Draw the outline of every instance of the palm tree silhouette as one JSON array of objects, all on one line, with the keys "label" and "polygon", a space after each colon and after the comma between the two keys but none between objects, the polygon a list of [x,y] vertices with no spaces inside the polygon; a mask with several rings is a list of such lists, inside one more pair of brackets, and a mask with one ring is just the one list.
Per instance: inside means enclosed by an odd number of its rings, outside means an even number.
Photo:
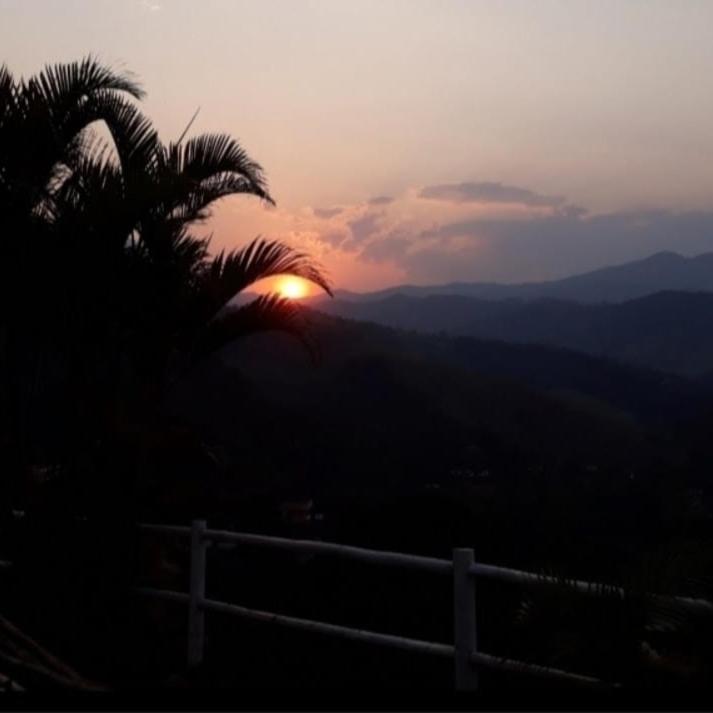
[{"label": "palm tree silhouette", "polygon": [[[134,104],[144,93],[130,75],[115,73],[89,57],[78,63],[50,66],[28,80],[15,80],[7,68],[0,68],[0,252],[4,294],[2,319],[4,370],[15,408],[9,415],[22,464],[33,459],[26,447],[34,430],[31,414],[48,410],[40,406],[49,392],[56,403],[73,404],[79,412],[76,433],[88,434],[100,411],[115,416],[120,402],[134,410],[153,410],[170,380],[236,338],[259,331],[278,330],[292,333],[314,352],[300,307],[276,295],[260,296],[244,306],[234,306],[231,299],[257,281],[280,273],[306,278],[331,294],[330,285],[321,268],[307,255],[281,243],[257,238],[243,248],[210,255],[209,240],[192,234],[191,227],[206,220],[216,200],[245,193],[272,204],[262,169],[233,137],[223,134],[208,134],[164,144],[149,119]],[[97,121],[104,124],[109,137],[92,130]]]},{"label": "palm tree silhouette", "polygon": [[16,80],[6,65],[0,66],[0,202],[3,225],[10,220],[23,220],[41,216],[43,203],[72,161],[82,150],[87,128],[96,121],[105,121],[108,125],[119,128],[123,113],[131,107],[125,96],[140,99],[144,95],[137,83],[126,73],[115,73],[90,57],[80,62],[45,67],[40,73],[27,80]]},{"label": "palm tree silhouette", "polygon": [[82,152],[90,125],[100,120],[118,128],[131,99],[141,99],[142,91],[129,74],[113,72],[89,57],[81,62],[46,67],[28,80],[16,80],[6,66],[0,67],[0,304],[0,357],[3,375],[3,438],[1,443],[9,473],[17,473],[28,459],[28,394],[33,388],[31,375],[36,363],[37,343],[42,326],[37,318],[53,295],[43,288],[49,283],[46,278],[62,266],[56,262],[51,235],[51,196],[67,175],[70,166]]}]

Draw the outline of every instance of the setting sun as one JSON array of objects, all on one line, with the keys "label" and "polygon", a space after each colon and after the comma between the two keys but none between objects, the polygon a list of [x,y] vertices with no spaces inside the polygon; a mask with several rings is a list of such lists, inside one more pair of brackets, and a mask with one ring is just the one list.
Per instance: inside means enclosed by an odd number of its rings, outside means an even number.
[{"label": "setting sun", "polygon": [[278,290],[281,296],[290,299],[299,299],[303,298],[307,295],[308,291],[307,283],[303,279],[292,277],[288,277],[281,281],[278,286]]}]

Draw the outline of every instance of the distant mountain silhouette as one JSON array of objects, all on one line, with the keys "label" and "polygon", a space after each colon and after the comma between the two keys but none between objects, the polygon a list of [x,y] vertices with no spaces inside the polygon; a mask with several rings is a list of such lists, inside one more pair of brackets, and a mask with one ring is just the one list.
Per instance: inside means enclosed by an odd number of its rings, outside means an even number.
[{"label": "distant mountain silhouette", "polygon": [[434,295],[456,295],[486,299],[505,299],[512,298],[527,299],[550,298],[589,303],[626,301],[665,290],[686,291],[713,291],[713,252],[688,258],[673,252],[661,252],[644,259],[606,268],[558,280],[516,284],[480,283],[460,282],[427,286],[401,285],[370,293],[359,293],[337,290],[337,298],[357,302],[377,301],[395,295],[422,297]]},{"label": "distant mountain silhouette", "polygon": [[422,297],[395,295],[376,301],[353,302],[341,300],[319,303],[318,308],[331,315],[424,332],[437,332],[522,343],[534,343],[574,349],[590,354],[688,376],[700,375],[713,369],[713,293],[660,292],[646,297],[617,304],[584,304],[551,299],[493,301],[453,295],[434,295]]}]

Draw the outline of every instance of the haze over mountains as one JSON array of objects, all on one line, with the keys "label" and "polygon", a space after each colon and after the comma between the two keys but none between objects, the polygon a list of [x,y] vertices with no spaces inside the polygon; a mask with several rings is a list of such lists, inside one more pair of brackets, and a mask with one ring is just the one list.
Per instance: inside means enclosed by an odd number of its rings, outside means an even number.
[{"label": "haze over mountains", "polygon": [[687,258],[671,253],[660,253],[646,259],[553,282],[516,285],[456,284],[427,287],[404,286],[369,294],[337,293],[337,299],[312,301],[314,307],[328,314],[422,332],[436,332],[512,342],[556,346],[691,377],[709,372],[713,363],[713,253]]},{"label": "haze over mountains", "polygon": [[515,284],[459,282],[428,286],[400,285],[369,293],[360,293],[337,289],[336,297],[354,302],[378,301],[396,294],[413,297],[424,297],[434,295],[455,295],[491,299],[519,298],[524,299],[551,298],[587,303],[610,302],[622,302],[665,290],[682,291],[713,291],[713,253],[706,253],[693,257],[685,257],[673,252],[660,252],[644,259],[623,264],[604,268],[554,281]]}]

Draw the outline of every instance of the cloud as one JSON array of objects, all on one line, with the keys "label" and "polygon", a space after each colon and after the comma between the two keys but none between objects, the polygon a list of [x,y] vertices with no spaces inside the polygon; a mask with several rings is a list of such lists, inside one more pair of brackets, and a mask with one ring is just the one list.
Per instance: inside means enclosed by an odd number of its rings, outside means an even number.
[{"label": "cloud", "polygon": [[348,222],[349,227],[352,235],[352,242],[354,245],[363,244],[366,240],[374,235],[378,230],[381,218],[381,214],[368,212],[361,216]]},{"label": "cloud", "polygon": [[583,217],[579,214],[559,214],[521,219],[493,220],[476,219],[445,224],[423,232],[413,239],[411,249],[398,258],[401,265],[412,278],[431,281],[450,280],[477,280],[520,281],[553,279],[647,256],[660,251],[669,250],[691,255],[713,250],[713,212],[646,211],[642,212],[623,212]]},{"label": "cloud", "polygon": [[[533,190],[485,182],[489,189],[460,191],[460,195],[469,194],[470,200],[423,200],[422,193],[434,190],[412,188],[375,207],[363,201],[326,208],[266,212],[257,208],[249,228],[311,252],[342,277],[375,287],[377,280],[432,283],[459,280],[513,282],[553,279],[639,258],[666,250],[692,255],[713,251],[713,210],[694,211],[650,210],[592,214],[562,198],[549,198]],[[436,195],[451,195],[450,191],[438,190]],[[520,202],[503,207],[504,200]],[[487,203],[471,199],[476,195]]]},{"label": "cloud", "polygon": [[423,187],[418,196],[427,199],[456,203],[505,204],[515,204],[533,207],[541,207],[558,208],[566,202],[562,196],[547,196],[536,193],[528,189],[491,182],[464,182],[455,184],[442,184]]},{"label": "cloud", "polygon": [[407,237],[401,237],[391,236],[383,239],[371,242],[360,252],[360,257],[366,261],[379,263],[386,262],[398,262],[405,257],[408,250],[412,243]]},{"label": "cloud", "polygon": [[350,233],[346,230],[342,229],[336,229],[324,233],[320,233],[320,240],[335,248],[342,246],[350,237]]},{"label": "cloud", "polygon": [[325,219],[329,219],[342,213],[344,208],[338,207],[334,207],[332,208],[312,208],[313,214],[319,218]]},{"label": "cloud", "polygon": [[370,199],[367,203],[371,206],[381,206],[391,204],[395,199],[390,196],[378,196]]}]

